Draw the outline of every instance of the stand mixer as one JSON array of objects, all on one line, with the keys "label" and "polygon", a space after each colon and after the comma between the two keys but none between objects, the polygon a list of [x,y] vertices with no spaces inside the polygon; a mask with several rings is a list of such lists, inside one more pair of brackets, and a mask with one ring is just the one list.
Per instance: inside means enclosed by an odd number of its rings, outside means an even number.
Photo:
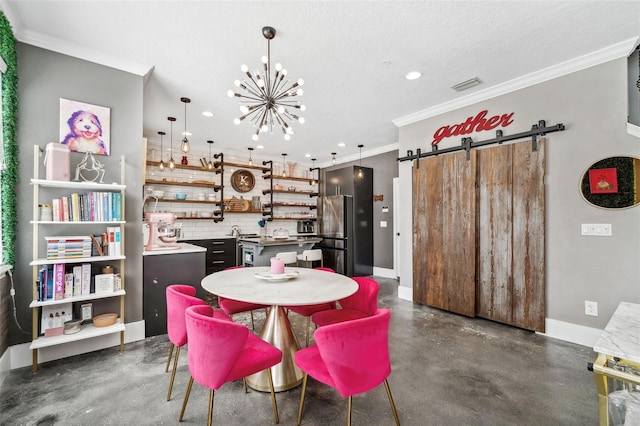
[{"label": "stand mixer", "polygon": [[174,244],[177,240],[179,232],[178,228],[173,226],[175,221],[176,217],[173,213],[158,213],[154,212],[145,214],[145,220],[149,229],[148,241],[144,249],[148,251],[155,250],[162,250],[179,249],[180,245]]}]

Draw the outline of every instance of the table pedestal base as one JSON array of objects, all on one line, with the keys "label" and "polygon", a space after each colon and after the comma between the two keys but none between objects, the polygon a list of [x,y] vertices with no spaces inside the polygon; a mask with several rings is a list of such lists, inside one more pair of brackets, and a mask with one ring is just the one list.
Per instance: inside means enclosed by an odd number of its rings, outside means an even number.
[{"label": "table pedestal base", "polygon": [[[302,383],[303,373],[295,364],[294,359],[294,355],[299,349],[299,344],[292,330],[290,322],[283,307],[277,306],[272,306],[266,319],[260,335],[262,339],[280,349],[283,353],[281,362],[271,368],[273,380],[274,390],[277,392],[285,391],[294,388]],[[268,375],[266,371],[263,371],[247,377],[247,384],[253,389],[259,391],[266,392],[270,392]]]}]

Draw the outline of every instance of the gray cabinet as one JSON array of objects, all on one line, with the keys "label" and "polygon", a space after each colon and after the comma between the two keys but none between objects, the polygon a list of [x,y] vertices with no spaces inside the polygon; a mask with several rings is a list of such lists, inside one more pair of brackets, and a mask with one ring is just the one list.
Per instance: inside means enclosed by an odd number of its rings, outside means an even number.
[{"label": "gray cabinet", "polygon": [[147,255],[143,257],[143,314],[145,322],[145,337],[167,333],[166,323],[167,319],[166,302],[166,289],[169,285],[178,284],[190,285],[196,288],[196,296],[204,300],[207,298],[207,293],[201,286],[201,281],[205,276],[205,252],[193,252],[189,253],[179,253]]}]

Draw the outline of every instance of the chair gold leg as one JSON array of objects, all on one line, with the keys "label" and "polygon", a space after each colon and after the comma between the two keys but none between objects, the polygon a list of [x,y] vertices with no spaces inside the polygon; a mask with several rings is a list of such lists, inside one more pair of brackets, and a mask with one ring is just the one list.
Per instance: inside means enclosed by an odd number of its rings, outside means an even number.
[{"label": "chair gold leg", "polygon": [[248,393],[247,382],[246,378],[247,377],[243,378],[243,382],[244,390],[245,393]]},{"label": "chair gold leg", "polygon": [[166,365],[165,369],[165,373],[169,371],[169,367],[173,353],[174,348],[175,346],[174,344],[170,342],[170,346],[168,356]]},{"label": "chair gold leg", "polygon": [[213,414],[214,394],[214,390],[210,388],[209,395],[209,400],[208,413],[207,426],[212,426],[213,422],[212,423],[213,418]]},{"label": "chair gold leg", "polygon": [[250,311],[251,321],[252,326],[252,330],[255,330],[254,320],[253,311]]},{"label": "chair gold leg", "polygon": [[172,389],[177,368],[178,361],[181,348],[182,347],[177,347],[176,354],[174,359],[173,368],[170,380],[167,397],[168,402],[171,398]]},{"label": "chair gold leg", "polygon": [[190,379],[188,385],[183,402],[183,403],[179,418],[179,422],[183,422],[183,416],[185,412],[187,404],[190,394],[194,380],[192,376],[190,376]]},{"label": "chair gold leg", "polygon": [[396,408],[387,379],[385,379],[384,382],[385,387],[394,417],[397,426],[400,426],[400,424]]},{"label": "chair gold leg", "polygon": [[307,385],[307,381],[308,377],[307,373],[304,373],[303,379],[303,383],[299,408],[298,419],[297,425],[300,426],[301,424],[302,417],[304,405],[304,401]]},{"label": "chair gold leg", "polygon": [[279,417],[277,405],[273,383],[271,369],[269,368],[267,369],[268,373],[268,376],[270,388],[272,403],[274,414],[275,423],[278,424],[279,422]]},{"label": "chair gold leg", "polygon": [[352,396],[349,396],[347,402],[347,417],[346,422],[347,426],[351,426],[351,416],[352,400]]}]

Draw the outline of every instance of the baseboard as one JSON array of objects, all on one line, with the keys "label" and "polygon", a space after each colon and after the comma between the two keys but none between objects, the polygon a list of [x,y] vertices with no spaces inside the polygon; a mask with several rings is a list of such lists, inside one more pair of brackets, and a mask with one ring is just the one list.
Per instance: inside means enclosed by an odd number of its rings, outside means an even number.
[{"label": "baseboard", "polygon": [[1,386],[9,372],[10,368],[10,348],[8,348],[0,358],[0,386]]},{"label": "baseboard", "polygon": [[397,279],[397,277],[393,269],[374,267],[373,268],[373,275],[376,276],[382,277],[384,278]]},{"label": "baseboard", "polygon": [[413,292],[412,288],[403,286],[398,286],[398,298],[409,301],[413,302]]},{"label": "baseboard", "polygon": [[[38,364],[94,351],[116,346],[120,345],[119,333],[115,333],[111,335],[96,337],[66,344],[48,347],[39,349],[38,356]],[[29,348],[30,342],[12,346],[6,351],[2,358],[3,359],[8,355],[8,370],[30,366],[32,361],[32,354]],[[129,343],[145,339],[145,323],[144,320],[131,323],[126,323],[125,334],[125,343]],[[4,368],[4,361],[0,363],[0,368]],[[6,370],[2,369],[0,373],[1,374]]]},{"label": "baseboard", "polygon": [[547,318],[545,322],[546,333],[537,333],[545,336],[589,347],[593,347],[604,330],[588,327]]}]

